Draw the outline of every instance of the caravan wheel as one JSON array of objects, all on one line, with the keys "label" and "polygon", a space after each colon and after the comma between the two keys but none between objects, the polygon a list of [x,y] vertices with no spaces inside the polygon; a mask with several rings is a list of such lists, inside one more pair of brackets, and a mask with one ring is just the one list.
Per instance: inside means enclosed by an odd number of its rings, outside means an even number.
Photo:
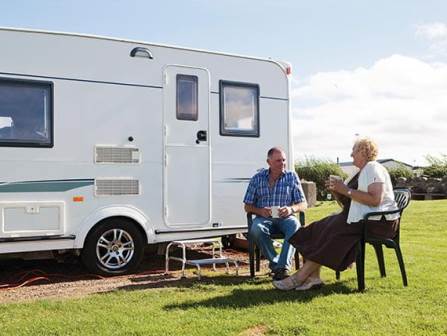
[{"label": "caravan wheel", "polygon": [[143,256],[143,239],[141,234],[133,222],[123,219],[114,218],[114,219],[107,220],[96,227],[87,237],[82,254],[82,260],[86,267],[92,272],[104,275],[115,275],[127,273],[133,271],[139,264]]},{"label": "caravan wheel", "polygon": [[228,249],[233,247],[234,242],[236,238],[236,234],[231,234],[233,235],[226,235],[221,237],[221,241],[223,248]]}]

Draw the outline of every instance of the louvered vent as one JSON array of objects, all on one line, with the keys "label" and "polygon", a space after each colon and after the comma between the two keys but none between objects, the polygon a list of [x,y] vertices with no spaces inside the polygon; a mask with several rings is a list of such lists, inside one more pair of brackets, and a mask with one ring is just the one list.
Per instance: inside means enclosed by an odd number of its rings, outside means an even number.
[{"label": "louvered vent", "polygon": [[138,195],[140,192],[139,180],[133,179],[118,178],[102,179],[95,179],[95,192],[97,196],[102,196],[125,195]]},{"label": "louvered vent", "polygon": [[140,153],[138,148],[127,147],[109,146],[96,146],[95,157],[95,163],[140,163]]}]

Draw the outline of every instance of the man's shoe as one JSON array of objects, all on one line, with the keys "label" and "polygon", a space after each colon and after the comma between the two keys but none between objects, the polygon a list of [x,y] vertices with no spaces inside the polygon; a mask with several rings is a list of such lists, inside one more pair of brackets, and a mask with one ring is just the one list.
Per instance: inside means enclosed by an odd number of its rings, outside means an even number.
[{"label": "man's shoe", "polygon": [[288,277],[289,277],[288,270],[286,269],[277,269],[279,270],[275,270],[273,273],[272,279],[275,281],[283,280],[284,279]]}]

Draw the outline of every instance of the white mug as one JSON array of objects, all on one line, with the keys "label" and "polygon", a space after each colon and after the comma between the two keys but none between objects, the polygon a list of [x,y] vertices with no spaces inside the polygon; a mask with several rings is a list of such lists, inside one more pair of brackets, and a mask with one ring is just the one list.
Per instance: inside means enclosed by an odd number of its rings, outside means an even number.
[{"label": "white mug", "polygon": [[330,175],[329,178],[331,182],[331,183],[337,181],[342,181],[342,178],[340,176],[336,175]]},{"label": "white mug", "polygon": [[271,209],[272,213],[272,217],[274,218],[278,218],[279,216],[279,208],[280,210],[281,206],[272,206]]},{"label": "white mug", "polygon": [[332,187],[336,181],[343,181],[341,177],[337,175],[330,175],[329,178],[329,182],[331,186]]}]

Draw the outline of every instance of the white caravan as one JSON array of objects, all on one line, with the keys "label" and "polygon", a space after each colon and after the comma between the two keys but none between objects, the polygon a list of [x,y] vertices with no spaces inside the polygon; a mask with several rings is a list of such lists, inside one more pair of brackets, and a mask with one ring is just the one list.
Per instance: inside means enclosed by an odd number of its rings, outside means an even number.
[{"label": "white caravan", "polygon": [[0,255],[45,251],[57,254],[69,251],[80,252],[83,261],[91,271],[104,274],[119,274],[133,270],[141,260],[145,246],[174,240],[231,235],[246,231],[246,221],[241,202],[250,177],[260,168],[265,166],[266,151],[274,145],[283,146],[291,161],[291,122],[289,98],[288,64],[271,60],[118,39],[62,33],[0,28]]}]

